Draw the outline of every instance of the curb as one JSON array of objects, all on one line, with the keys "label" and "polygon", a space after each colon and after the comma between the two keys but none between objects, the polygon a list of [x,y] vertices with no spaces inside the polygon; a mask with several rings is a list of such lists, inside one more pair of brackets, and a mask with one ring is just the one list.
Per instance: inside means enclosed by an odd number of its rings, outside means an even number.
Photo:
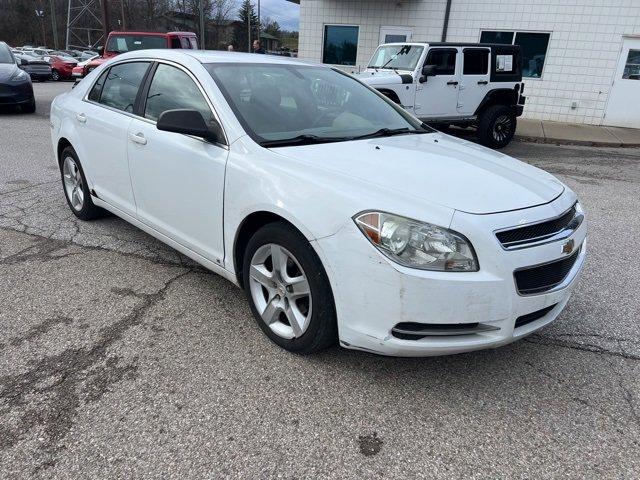
[{"label": "curb", "polygon": [[640,142],[636,143],[624,143],[620,141],[616,142],[606,142],[588,141],[578,140],[562,139],[543,137],[536,137],[515,134],[514,139],[524,142],[543,144],[565,145],[598,147],[621,148],[635,148],[640,147]]}]

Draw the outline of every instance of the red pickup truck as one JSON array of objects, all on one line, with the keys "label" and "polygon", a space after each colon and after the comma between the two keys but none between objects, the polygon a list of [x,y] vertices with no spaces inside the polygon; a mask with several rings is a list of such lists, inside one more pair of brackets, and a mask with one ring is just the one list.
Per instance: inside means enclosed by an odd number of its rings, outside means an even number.
[{"label": "red pickup truck", "polygon": [[192,32],[170,32],[166,33],[154,32],[133,32],[113,31],[108,36],[105,48],[100,52],[101,56],[92,60],[84,65],[80,65],[74,68],[72,73],[73,77],[78,79],[82,78],[107,60],[121,53],[125,53],[131,51],[145,49],[198,49],[198,44],[197,35]]}]

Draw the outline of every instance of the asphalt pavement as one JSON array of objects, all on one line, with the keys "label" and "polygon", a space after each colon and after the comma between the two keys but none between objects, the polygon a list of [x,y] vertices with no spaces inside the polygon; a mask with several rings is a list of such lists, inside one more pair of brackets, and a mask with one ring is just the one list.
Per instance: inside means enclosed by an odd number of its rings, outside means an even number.
[{"label": "asphalt pavement", "polygon": [[0,478],[120,479],[149,478],[637,478],[640,471],[640,268],[640,150],[543,145],[514,142],[503,152],[551,171],[576,191],[589,215],[589,255],[581,281],[561,318],[540,332],[507,347],[456,356],[416,359],[389,358],[335,348],[309,358],[290,354],[271,344],[256,326],[242,291],[115,216],[92,222],[77,221],[65,203],[49,138],[48,105],[54,95],[71,87],[70,83],[36,84],[37,114],[0,113]]}]

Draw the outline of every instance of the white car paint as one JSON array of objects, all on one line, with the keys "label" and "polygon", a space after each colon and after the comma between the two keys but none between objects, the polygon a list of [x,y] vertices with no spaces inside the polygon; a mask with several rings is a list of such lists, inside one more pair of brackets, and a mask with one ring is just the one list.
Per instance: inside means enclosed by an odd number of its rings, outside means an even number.
[{"label": "white car paint", "polygon": [[[494,230],[545,220],[563,213],[578,201],[575,194],[550,174],[494,151],[438,133],[268,149],[251,140],[202,63],[219,62],[300,63],[291,58],[218,52],[148,50],[120,55],[94,70],[71,91],[55,98],[51,109],[52,141],[57,156],[60,140],[70,141],[81,160],[89,186],[97,192],[93,203],[109,210],[237,284],[233,251],[236,235],[245,218],[256,212],[272,212],[294,225],[310,242],[327,272],[335,300],[341,345],[383,354],[416,356],[455,353],[507,344],[538,329],[555,319],[567,302],[578,277],[586,251],[586,221],[571,236],[581,254],[564,287],[553,292],[525,297],[515,292],[513,270],[562,258],[563,242],[506,252],[493,234]],[[214,145],[188,136],[156,130],[153,122],[87,102],[84,98],[105,67],[134,59],[156,59],[180,64],[197,80],[224,129],[229,146]],[[460,231],[473,245],[481,266],[479,272],[437,272],[403,267],[378,252],[357,227],[352,218],[364,210],[381,210]],[[405,340],[391,336],[391,328],[399,322],[428,322],[448,324],[479,322],[497,326],[495,331],[461,337],[445,337]],[[540,319],[514,331],[514,320],[519,316],[555,304],[555,308]],[[143,134],[148,143],[131,142],[131,135]]]}]

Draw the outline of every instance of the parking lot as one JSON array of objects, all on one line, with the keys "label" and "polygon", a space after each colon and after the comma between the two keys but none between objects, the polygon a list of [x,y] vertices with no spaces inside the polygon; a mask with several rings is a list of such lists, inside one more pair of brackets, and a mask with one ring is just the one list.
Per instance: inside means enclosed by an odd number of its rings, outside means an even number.
[{"label": "parking lot", "polygon": [[115,216],[86,224],[75,219],[66,205],[49,139],[48,107],[53,97],[72,83],[36,83],[37,114],[0,113],[0,472],[0,478],[637,478],[640,467],[640,275],[640,149],[613,149],[513,143],[503,152],[552,172],[576,191],[589,215],[589,255],[580,285],[557,322],[522,341],[503,348],[455,356],[417,359],[388,358],[335,348],[310,358],[293,355],[270,343],[257,326],[241,291]]}]

